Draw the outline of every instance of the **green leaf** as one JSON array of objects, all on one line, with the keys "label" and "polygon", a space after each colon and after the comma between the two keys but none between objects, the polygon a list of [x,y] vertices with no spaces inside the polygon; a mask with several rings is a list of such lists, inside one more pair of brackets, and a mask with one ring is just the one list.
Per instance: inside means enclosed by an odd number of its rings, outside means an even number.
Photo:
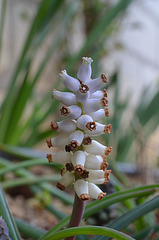
[{"label": "green leaf", "polygon": [[99,37],[108,27],[112,22],[118,15],[120,13],[125,10],[132,1],[133,0],[120,0],[119,3],[118,3],[110,9],[109,10],[104,16],[102,16],[93,28],[89,35],[88,34],[87,40],[82,48],[76,56],[74,57],[69,61],[68,62],[68,66],[72,66],[70,68],[72,69],[77,61],[78,60],[88,51],[93,47],[95,43],[96,45],[99,38]]},{"label": "green leaf", "polygon": [[10,239],[19,240],[21,239],[17,228],[12,217],[7,203],[5,198],[3,190],[1,186],[1,183],[0,185],[0,216],[2,216],[6,223],[9,230],[9,236],[12,238]]},{"label": "green leaf", "polygon": [[[112,228],[115,229],[119,230],[123,229],[128,226],[131,222],[133,222],[137,219],[149,212],[157,208],[159,208],[159,195],[146,202],[145,203],[138,206],[127,212],[120,217],[119,217],[114,220],[109,224],[107,226]],[[95,237],[94,236],[93,240],[107,240],[111,238]]]},{"label": "green leaf", "polygon": [[[48,183],[46,182],[42,182],[44,183],[39,183],[38,186],[44,190],[48,191],[49,193],[58,198],[65,203],[68,204],[72,205],[73,204],[73,200],[72,196],[71,196],[65,192],[64,192],[60,190]],[[16,175],[24,177],[28,177],[28,179],[30,179],[34,180],[36,178],[35,175],[25,169],[20,169],[15,172],[16,174]],[[2,158],[0,158],[1,165],[2,163],[4,167],[5,166],[13,166],[14,164],[9,161],[6,160]]]},{"label": "green leaf", "polygon": [[[159,184],[155,185],[149,185],[142,187],[140,187],[133,189],[112,194],[106,197],[102,200],[101,201],[97,200],[93,202],[86,206],[84,216],[84,218],[86,218],[97,212],[102,209],[110,206],[116,203],[118,203],[131,198],[136,198],[149,195],[154,193],[157,191],[159,191]],[[64,227],[69,223],[70,217],[70,216],[64,219],[60,222],[48,232],[48,235],[54,233]]]},{"label": "green leaf", "polygon": [[58,240],[63,239],[67,237],[79,235],[83,234],[90,235],[100,235],[107,236],[120,240],[132,240],[134,239],[125,234],[110,228],[102,227],[89,226],[86,226],[82,227],[75,227],[63,230],[62,230],[59,232],[58,232],[46,237],[45,235],[39,239],[42,240]]},{"label": "green leaf", "polygon": [[12,180],[7,180],[2,183],[2,187],[5,189],[21,186],[28,185],[39,184],[45,182],[56,182],[56,183],[60,180],[60,176],[59,174],[56,174],[52,175],[42,176],[31,178],[31,179],[27,177],[24,177]]},{"label": "green leaf", "polygon": [[158,231],[159,231],[159,224],[155,224],[157,225],[153,225],[144,229],[140,230],[142,231],[137,232],[132,236],[137,240],[145,239],[148,234],[151,233],[153,234],[154,233]]},{"label": "green leaf", "polygon": [[21,220],[17,218],[15,218],[15,221],[18,228],[21,233],[25,236],[32,239],[37,239],[41,237],[42,235],[46,233],[46,231],[41,228],[34,226],[23,220]]}]

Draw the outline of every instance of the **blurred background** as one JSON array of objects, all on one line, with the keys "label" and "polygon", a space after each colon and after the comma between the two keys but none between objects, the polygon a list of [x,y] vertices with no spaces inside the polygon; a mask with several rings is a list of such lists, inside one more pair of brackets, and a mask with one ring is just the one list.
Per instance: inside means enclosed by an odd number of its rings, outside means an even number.
[{"label": "blurred background", "polygon": [[[159,35],[159,2],[155,0],[94,0],[90,1],[56,0],[41,1],[37,0],[0,0],[0,7],[0,134],[0,152],[3,159],[18,161],[35,157],[44,157],[48,150],[45,143],[45,137],[53,136],[49,128],[51,120],[59,120],[59,106],[57,101],[51,99],[52,89],[65,90],[63,85],[59,81],[58,75],[61,70],[67,69],[68,74],[76,77],[76,73],[81,62],[82,56],[90,56],[93,60],[93,78],[97,77],[104,72],[110,80],[107,86],[108,93],[110,116],[106,121],[112,124],[112,131],[110,135],[100,139],[103,143],[113,147],[113,152],[109,158],[111,162],[110,166],[116,178],[125,186],[135,186],[139,184],[153,183],[159,180],[159,129],[158,125],[159,119],[159,47],[158,43]],[[127,175],[131,180],[127,182]]]}]

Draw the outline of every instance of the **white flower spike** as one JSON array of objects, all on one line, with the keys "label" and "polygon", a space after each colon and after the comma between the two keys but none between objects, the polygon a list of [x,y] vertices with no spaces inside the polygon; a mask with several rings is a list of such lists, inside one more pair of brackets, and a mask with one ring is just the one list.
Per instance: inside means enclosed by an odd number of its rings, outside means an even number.
[{"label": "white flower spike", "polygon": [[94,184],[107,184],[111,170],[108,170],[108,164],[106,155],[110,155],[112,147],[107,147],[91,138],[94,136],[98,136],[102,134],[109,134],[111,130],[111,124],[102,124],[96,121],[102,118],[109,116],[107,93],[106,89],[100,90],[101,86],[108,82],[106,76],[103,74],[99,77],[95,79],[91,79],[92,72],[91,65],[92,59],[87,57],[82,57],[82,63],[79,68],[77,75],[78,79],[72,77],[67,74],[66,70],[64,70],[59,74],[60,78],[64,84],[71,92],[61,92],[54,89],[51,96],[61,102],[63,106],[61,107],[60,112],[61,116],[66,117],[66,119],[61,121],[56,122],[52,121],[51,124],[51,131],[55,132],[56,131],[58,135],[55,137],[45,139],[48,147],[59,147],[59,152],[48,153],[46,157],[50,163],[58,163],[64,166],[61,171],[62,176],[57,185],[59,189],[63,190],[67,187],[73,185],[78,198],[84,201],[90,198],[101,200],[106,194],[98,187]]}]

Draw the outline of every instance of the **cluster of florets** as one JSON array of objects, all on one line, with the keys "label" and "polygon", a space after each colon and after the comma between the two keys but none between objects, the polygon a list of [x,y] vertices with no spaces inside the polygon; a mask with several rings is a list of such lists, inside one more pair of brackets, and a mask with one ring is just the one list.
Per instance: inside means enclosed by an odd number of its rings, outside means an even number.
[{"label": "cluster of florets", "polygon": [[1,216],[0,219],[0,239],[3,240],[3,239],[6,240],[11,240],[11,239],[9,235],[9,231],[5,222]]},{"label": "cluster of florets", "polygon": [[99,77],[95,79],[91,79],[92,70],[91,67],[92,58],[82,57],[83,61],[79,68],[76,79],[67,74],[66,70],[64,70],[59,74],[60,78],[64,84],[71,92],[61,92],[54,89],[52,93],[52,97],[60,101],[63,105],[60,110],[60,114],[67,119],[57,122],[51,122],[51,131],[56,131],[60,134],[53,138],[47,138],[46,140],[48,147],[59,147],[62,149],[58,152],[54,152],[51,154],[47,154],[48,161],[65,165],[61,172],[62,177],[56,186],[62,190],[73,184],[76,193],[81,200],[88,200],[90,197],[94,199],[101,199],[107,194],[102,192],[100,188],[95,185],[98,184],[107,184],[111,170],[107,170],[108,164],[106,155],[110,155],[112,149],[111,147],[107,147],[92,139],[92,136],[98,136],[107,133],[109,134],[111,130],[111,124],[106,125],[96,122],[103,117],[108,117],[109,113],[107,95],[106,89],[99,90],[107,81],[107,77],[103,74]]}]

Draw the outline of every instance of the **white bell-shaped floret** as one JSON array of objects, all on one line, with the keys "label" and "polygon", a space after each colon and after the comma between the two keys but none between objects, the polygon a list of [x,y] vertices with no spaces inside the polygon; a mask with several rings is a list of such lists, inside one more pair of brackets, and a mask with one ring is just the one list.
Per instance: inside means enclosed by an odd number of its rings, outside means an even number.
[{"label": "white bell-shaped floret", "polygon": [[71,158],[71,161],[74,167],[75,172],[76,172],[80,174],[82,174],[84,170],[85,160],[86,162],[86,156],[84,152],[79,150],[79,151],[74,152]]},{"label": "white bell-shaped floret", "polygon": [[89,90],[91,94],[95,92],[100,89],[102,85],[108,82],[106,77],[105,74],[101,74],[101,76],[95,79],[88,81],[85,82],[85,83],[89,88]]},{"label": "white bell-shaped floret", "polygon": [[87,134],[91,136],[98,136],[106,133],[110,134],[111,130],[111,124],[106,125],[96,122],[95,121],[96,127],[97,128],[93,131],[90,131],[89,129],[85,131],[86,133]]},{"label": "white bell-shaped floret", "polygon": [[75,91],[75,93],[78,89],[80,85],[80,84],[79,80],[76,79],[72,77],[67,74],[66,70],[62,70],[64,71],[61,71],[60,75],[59,73],[60,78],[63,82],[66,87],[67,88],[72,91]]},{"label": "white bell-shaped floret", "polygon": [[61,115],[64,116],[69,117],[71,119],[76,119],[81,115],[82,111],[80,107],[76,105],[72,105],[68,107],[64,106],[62,106],[62,108],[60,110]]},{"label": "white bell-shaped floret", "polygon": [[108,164],[106,161],[105,162],[102,156],[88,155],[87,154],[86,161],[84,167],[87,169],[101,170],[105,170],[107,168]]},{"label": "white bell-shaped floret", "polygon": [[107,147],[98,142],[94,140],[91,141],[93,142],[89,145],[84,145],[85,147],[85,151],[90,154],[99,155],[110,155],[112,148],[113,147]]},{"label": "white bell-shaped floret", "polygon": [[93,62],[93,61],[92,59],[87,57],[83,57],[82,59],[83,61],[78,70],[77,76],[80,81],[84,82],[90,79],[91,77],[92,71],[91,66],[91,62]]},{"label": "white bell-shaped floret", "polygon": [[101,170],[97,170],[87,169],[85,170],[89,171],[89,178],[92,179],[96,179],[105,178],[105,171]]},{"label": "white bell-shaped floret", "polygon": [[62,151],[58,152],[54,152],[51,154],[47,154],[47,156],[46,156],[50,164],[50,162],[66,165],[64,164],[69,163],[71,162],[71,156],[72,154],[65,151]]},{"label": "white bell-shaped floret", "polygon": [[76,95],[74,93],[68,92],[61,92],[54,89],[52,92],[52,97],[56,99],[62,103],[68,106],[71,105],[77,104],[76,103]]},{"label": "white bell-shaped floret", "polygon": [[89,170],[89,174],[86,180],[89,182],[91,182],[95,184],[105,184],[109,181],[111,170],[104,170],[106,171],[98,170]]},{"label": "white bell-shaped floret", "polygon": [[76,193],[79,198],[79,199],[84,200],[88,200],[90,198],[88,190],[88,182],[82,179],[80,179],[74,182],[74,188]]},{"label": "white bell-shaped floret", "polygon": [[59,122],[51,122],[51,131],[55,131],[56,130],[60,133],[70,133],[76,130],[76,123],[70,119],[67,119],[63,120]]},{"label": "white bell-shaped floret", "polygon": [[93,112],[89,112],[88,115],[89,115],[94,119],[92,120],[96,121],[104,117],[108,117],[109,115],[109,109],[107,108],[103,109],[99,109],[98,111]]},{"label": "white bell-shaped floret", "polygon": [[73,184],[75,178],[73,173],[71,172],[66,172],[62,177],[57,184],[57,187],[61,190],[65,190],[65,188]]},{"label": "white bell-shaped floret", "polygon": [[107,94],[106,89],[102,89],[104,90],[99,90],[89,95],[91,96],[88,98],[96,99],[100,99],[104,97],[107,97]]},{"label": "white bell-shaped floret", "polygon": [[84,111],[87,112],[93,112],[97,111],[103,107],[108,106],[108,100],[105,98],[101,98],[103,99],[87,99],[84,104],[83,107]]},{"label": "white bell-shaped floret", "polygon": [[78,130],[73,132],[72,132],[69,137],[69,143],[68,147],[69,146],[71,151],[73,151],[77,150],[77,149],[82,143],[84,137],[84,133],[82,131]]},{"label": "white bell-shaped floret", "polygon": [[101,200],[106,194],[107,193],[103,193],[102,190],[93,183],[90,183],[89,181],[88,186],[89,190],[89,194],[92,199],[97,199]]},{"label": "white bell-shaped floret", "polygon": [[64,147],[67,143],[68,145],[69,140],[68,138],[68,134],[61,134],[53,138],[47,138],[46,141],[49,148],[52,147]]},{"label": "white bell-shaped floret", "polygon": [[85,101],[89,98],[90,94],[88,86],[84,84],[81,84],[80,88],[79,89],[76,93],[76,101],[79,102],[83,103]]},{"label": "white bell-shaped floret", "polygon": [[91,116],[84,114],[86,115],[81,115],[77,120],[77,127],[83,129],[83,130],[87,130],[94,131],[96,129],[96,125],[92,118],[93,117],[89,117]]}]

